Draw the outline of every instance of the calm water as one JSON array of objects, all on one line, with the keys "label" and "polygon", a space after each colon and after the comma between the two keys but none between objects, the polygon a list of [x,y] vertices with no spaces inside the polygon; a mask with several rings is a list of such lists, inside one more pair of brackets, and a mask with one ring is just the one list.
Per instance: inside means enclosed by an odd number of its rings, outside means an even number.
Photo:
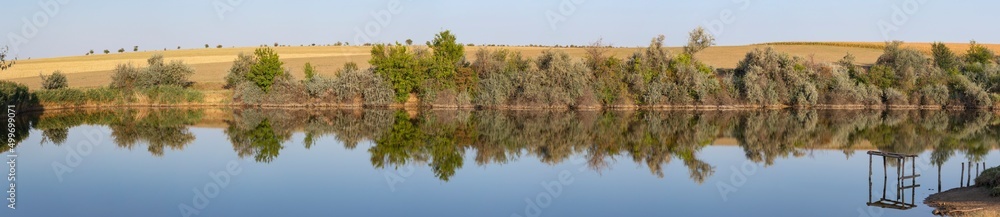
[{"label": "calm water", "polygon": [[[932,209],[921,203],[927,195],[962,185],[964,164],[997,166],[1000,131],[1000,116],[985,112],[934,112],[796,111],[720,112],[661,111],[655,112],[554,112],[440,111],[412,112],[385,110],[199,110],[66,111],[19,115],[18,126],[16,210],[3,209],[0,216],[554,216],[930,216]],[[868,150],[918,155],[915,165],[907,161],[905,174],[920,173],[916,180],[908,179],[903,185],[921,184],[897,194],[897,162],[884,163],[876,156],[870,172]],[[866,204],[884,197],[916,206],[906,210],[873,207]]]}]

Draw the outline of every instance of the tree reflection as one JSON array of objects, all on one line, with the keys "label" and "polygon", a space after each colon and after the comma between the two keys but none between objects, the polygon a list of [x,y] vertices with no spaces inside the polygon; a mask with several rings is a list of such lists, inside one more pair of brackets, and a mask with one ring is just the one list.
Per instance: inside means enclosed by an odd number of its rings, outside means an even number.
[{"label": "tree reflection", "polygon": [[[767,166],[782,158],[803,156],[813,150],[842,150],[849,155],[859,149],[908,154],[921,154],[929,149],[932,164],[941,165],[957,154],[963,154],[967,161],[980,162],[989,151],[1000,147],[1000,119],[992,112],[819,110],[709,111],[587,111],[571,112],[543,111],[423,111],[416,113],[393,110],[341,110],[236,108],[225,112],[225,131],[238,157],[253,157],[257,162],[268,163],[275,161],[294,133],[304,133],[303,145],[307,148],[323,145],[319,139],[327,136],[337,139],[347,150],[363,146],[370,155],[370,162],[374,168],[397,168],[408,165],[427,165],[440,180],[450,181],[468,161],[477,165],[504,164],[527,157],[552,165],[564,163],[573,156],[583,156],[590,169],[600,172],[609,169],[612,160],[629,159],[645,167],[656,177],[669,176],[665,169],[672,160],[683,164],[691,180],[701,184],[714,175],[716,167],[698,157],[706,146],[719,143],[734,143],[742,149],[746,159]],[[34,128],[40,130],[45,141],[60,144],[67,140],[68,129],[81,125],[104,125],[110,128],[119,147],[132,148],[139,144],[147,144],[149,153],[160,156],[166,148],[180,149],[196,140],[187,127],[199,122],[204,114],[201,110],[167,109],[163,110],[79,111],[46,113],[26,121]],[[19,140],[27,136],[27,130],[20,131]]]}]

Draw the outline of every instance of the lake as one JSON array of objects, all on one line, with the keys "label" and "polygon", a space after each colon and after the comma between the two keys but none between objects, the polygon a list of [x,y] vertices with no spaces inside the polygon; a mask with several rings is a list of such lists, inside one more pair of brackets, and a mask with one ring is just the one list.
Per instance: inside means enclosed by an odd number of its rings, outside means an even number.
[{"label": "lake", "polygon": [[[720,111],[606,111],[584,112],[526,111],[450,111],[270,109],[138,109],[130,110],[79,110],[18,114],[15,153],[4,147],[5,156],[16,154],[16,210],[3,209],[1,216],[562,216],[931,216],[932,209],[922,203],[929,194],[962,186],[986,167],[997,166],[1000,131],[1000,115],[981,111],[865,111],[819,110]],[[869,151],[917,156],[904,162],[870,155]],[[878,201],[895,201],[886,206],[868,205]],[[916,173],[920,177],[899,179]]]}]

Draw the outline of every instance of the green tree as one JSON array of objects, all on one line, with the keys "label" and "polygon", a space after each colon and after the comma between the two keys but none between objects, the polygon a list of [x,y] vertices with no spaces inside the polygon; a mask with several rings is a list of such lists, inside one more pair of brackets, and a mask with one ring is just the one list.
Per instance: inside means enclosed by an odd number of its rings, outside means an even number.
[{"label": "green tree", "polygon": [[91,49],[88,54],[94,54],[94,50]]},{"label": "green tree", "polygon": [[417,90],[418,86],[422,83],[423,77],[416,69],[416,60],[414,55],[408,51],[407,47],[397,43],[394,45],[389,45],[379,44],[372,47],[370,63],[375,73],[387,78],[392,85],[396,95],[396,101],[403,102],[407,99],[409,94]]},{"label": "green tree", "polygon": [[124,48],[120,48],[118,51],[118,53],[124,53],[125,51],[125,49]]},{"label": "green tree", "polygon": [[205,44],[204,46],[205,48],[209,48],[211,46],[209,44]]},{"label": "green tree", "polygon": [[220,45],[215,46],[220,49],[224,47],[220,44]]},{"label": "green tree", "polygon": [[953,70],[957,70],[958,66],[958,59],[954,53],[943,43],[939,42],[932,43],[932,52],[935,64],[937,66],[942,69],[950,71]]},{"label": "green tree", "polygon": [[405,41],[408,46],[411,46],[413,44],[413,40],[412,39],[408,39]]},{"label": "green tree", "polygon": [[251,68],[250,73],[247,74],[247,79],[255,84],[265,92],[269,92],[272,85],[277,77],[283,75],[284,71],[283,67],[283,62],[280,61],[279,56],[272,48],[259,48],[254,51],[255,58],[257,61]]},{"label": "green tree", "polygon": [[313,81],[315,78],[315,70],[311,64],[312,63],[307,62],[304,66],[304,72],[306,81]]},{"label": "green tree", "polygon": [[134,52],[138,52],[138,46],[134,46],[133,49]]},{"label": "green tree", "polygon": [[457,63],[464,58],[464,46],[456,42],[457,40],[456,36],[447,30],[437,34],[433,40],[430,45],[434,52],[434,56],[450,63]]},{"label": "green tree", "polygon": [[979,44],[975,41],[971,41],[970,46],[966,53],[965,58],[966,63],[973,63],[988,64],[992,61],[995,56],[993,52],[984,46]]},{"label": "green tree", "polygon": [[109,54],[111,52],[109,50],[105,49],[104,52],[105,54]]}]

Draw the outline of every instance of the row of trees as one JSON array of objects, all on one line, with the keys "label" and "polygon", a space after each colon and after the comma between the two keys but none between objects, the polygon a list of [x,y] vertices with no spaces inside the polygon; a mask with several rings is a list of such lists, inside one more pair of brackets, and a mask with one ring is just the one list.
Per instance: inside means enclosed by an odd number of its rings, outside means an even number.
[{"label": "row of trees", "polygon": [[[858,65],[850,53],[837,63],[823,63],[778,52],[770,48],[755,49],[747,53],[735,69],[716,69],[699,61],[695,54],[715,44],[714,37],[699,27],[690,33],[688,42],[681,53],[673,54],[663,46],[664,36],[654,37],[649,46],[625,58],[608,55],[608,46],[599,41],[587,47],[585,57],[579,61],[559,50],[549,50],[534,58],[527,58],[518,52],[502,49],[480,49],[472,62],[466,60],[465,48],[450,31],[440,32],[426,47],[411,47],[399,43],[374,45],[371,50],[370,69],[362,70],[352,63],[347,64],[334,78],[323,78],[309,66],[306,81],[294,82],[282,67],[276,53],[268,48],[260,48],[253,58],[241,54],[229,76],[252,81],[262,93],[268,93],[272,83],[283,83],[280,94],[287,97],[258,97],[300,103],[363,104],[369,106],[383,106],[393,103],[406,103],[414,96],[425,106],[440,107],[526,108],[581,108],[690,106],[791,107],[844,106],[878,108],[889,106],[914,106],[968,108],[992,108],[1000,101],[1000,68],[995,53],[974,41],[965,55],[956,55],[941,43],[935,43],[932,58],[912,48],[903,47],[901,42],[888,42],[876,64],[869,66]],[[266,64],[266,70],[260,65],[251,74],[249,63]],[[230,79],[229,86],[235,86],[240,82]],[[236,94],[237,99],[248,94]]]}]

